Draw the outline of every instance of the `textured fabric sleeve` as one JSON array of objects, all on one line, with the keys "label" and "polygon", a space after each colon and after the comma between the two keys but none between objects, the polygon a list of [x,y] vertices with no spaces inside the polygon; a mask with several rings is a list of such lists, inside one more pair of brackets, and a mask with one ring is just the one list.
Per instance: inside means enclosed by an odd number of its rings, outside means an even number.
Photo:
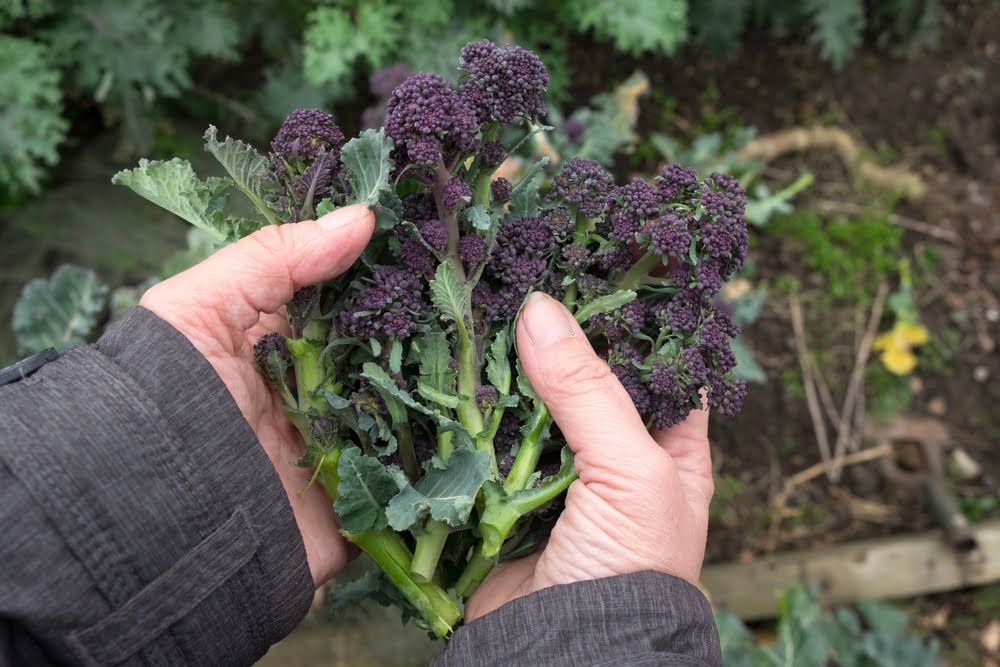
[{"label": "textured fabric sleeve", "polygon": [[678,578],[655,572],[642,572],[632,574],[547,588],[509,603],[456,631],[446,651],[432,663],[433,667],[543,665],[552,667],[613,666],[681,666],[716,667],[721,664],[719,639],[709,602],[697,588]]},{"label": "textured fabric sleeve", "polygon": [[0,388],[0,626],[0,651],[45,657],[50,663],[91,665],[232,665],[252,663],[299,622],[312,600],[313,586],[300,533],[276,472],[216,372],[181,334],[148,311],[136,307],[94,346],[72,349],[25,380]]}]

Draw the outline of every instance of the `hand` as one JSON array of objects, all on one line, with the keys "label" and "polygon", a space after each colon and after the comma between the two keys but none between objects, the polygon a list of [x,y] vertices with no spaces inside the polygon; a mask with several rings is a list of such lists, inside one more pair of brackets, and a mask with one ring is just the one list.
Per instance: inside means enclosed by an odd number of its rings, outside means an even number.
[{"label": "hand", "polygon": [[629,397],[606,363],[596,355],[579,325],[561,304],[542,293],[533,294],[522,311],[516,327],[518,352],[531,385],[546,405],[574,453],[579,478],[567,490],[565,507],[543,549],[523,559],[500,564],[466,604],[466,618],[469,622],[516,598],[552,586],[649,570],[664,572],[697,584],[704,556],[708,521],[708,507],[714,488],[707,432],[708,414],[706,410],[693,411],[685,422],[650,436]]},{"label": "hand", "polygon": [[374,230],[374,215],[361,205],[343,208],[314,221],[266,227],[239,241],[222,249],[203,262],[148,289],[139,303],[181,332],[208,361],[225,384],[275,468],[287,494],[304,543],[310,569],[317,586],[332,577],[348,560],[349,546],[339,534],[337,520],[328,497],[318,484],[303,492],[309,479],[309,471],[291,465],[304,452],[301,438],[283,414],[283,403],[256,371],[251,347],[261,336],[271,331],[290,334],[282,309],[297,289],[338,276],[358,258]]}]

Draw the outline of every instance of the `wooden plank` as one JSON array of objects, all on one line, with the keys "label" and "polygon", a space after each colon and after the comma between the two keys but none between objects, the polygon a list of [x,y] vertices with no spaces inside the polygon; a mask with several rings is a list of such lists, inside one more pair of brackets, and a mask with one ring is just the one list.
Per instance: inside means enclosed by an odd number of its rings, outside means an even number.
[{"label": "wooden plank", "polygon": [[709,565],[703,569],[701,587],[708,592],[715,608],[724,608],[745,620],[769,618],[775,616],[777,599],[782,590],[797,583],[818,584],[823,601],[827,603],[850,602],[860,598],[877,599],[903,598],[979,585],[1000,580],[1000,519],[972,526],[978,548],[962,553],[953,550],[940,530],[923,533],[855,542],[814,550],[785,553],[745,563]]}]

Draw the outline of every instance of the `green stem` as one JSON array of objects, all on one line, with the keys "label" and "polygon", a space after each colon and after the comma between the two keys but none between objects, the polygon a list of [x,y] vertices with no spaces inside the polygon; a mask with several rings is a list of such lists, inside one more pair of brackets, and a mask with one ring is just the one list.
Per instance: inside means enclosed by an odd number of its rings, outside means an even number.
[{"label": "green stem", "polygon": [[436,584],[416,581],[410,576],[410,569],[413,556],[399,535],[390,529],[386,528],[378,532],[368,531],[361,533],[353,533],[343,532],[346,538],[366,552],[386,574],[408,601],[416,607],[433,632],[440,637],[448,636],[462,616],[462,612],[444,590]]},{"label": "green stem", "polygon": [[324,382],[325,373],[322,363],[323,344],[321,340],[313,339],[289,339],[287,343],[289,350],[293,356],[293,365],[296,381],[297,402],[299,410],[306,412],[313,407],[322,412],[325,407],[325,398],[314,395]]},{"label": "green stem", "polygon": [[505,540],[520,518],[551,501],[567,489],[570,484],[578,477],[570,456],[561,468],[559,472],[534,489],[522,490],[507,496],[499,502],[487,504],[479,523],[479,530],[483,540],[482,552],[485,558],[497,557]]},{"label": "green stem", "polygon": [[444,522],[431,519],[426,522],[423,533],[416,537],[414,554],[410,568],[410,572],[418,582],[428,582],[432,581],[442,552],[446,541],[450,533],[450,527]]},{"label": "green stem", "polygon": [[662,264],[662,257],[657,253],[650,251],[641,258],[625,273],[616,281],[616,286],[618,290],[629,289],[633,289],[656,268]]},{"label": "green stem", "polygon": [[404,470],[411,483],[415,481],[419,476],[419,468],[413,444],[412,433],[408,423],[404,423],[399,428],[397,434],[397,444],[401,462]]},{"label": "green stem", "polygon": [[447,463],[450,456],[454,450],[453,435],[451,431],[438,433],[438,444],[437,448],[438,454],[444,463]]},{"label": "green stem", "polygon": [[541,436],[550,422],[548,409],[541,401],[537,401],[529,423],[529,429],[523,438],[510,471],[504,483],[504,490],[509,493],[523,490],[532,474],[536,469],[542,448]]},{"label": "green stem", "polygon": [[[461,401],[456,411],[459,420],[474,438],[483,430],[484,423],[482,414],[475,400],[475,393],[480,384],[480,366],[474,340],[463,322],[457,325],[458,333],[458,348],[457,352],[458,374],[458,392],[461,397]],[[492,450],[492,442],[489,449]]]},{"label": "green stem", "polygon": [[481,205],[488,205],[491,197],[491,193],[492,171],[482,169],[476,178],[471,202],[472,206]]},{"label": "green stem", "polygon": [[496,563],[492,560],[487,558],[483,555],[481,547],[476,549],[472,559],[468,563],[454,587],[455,592],[461,599],[466,599],[472,595],[493,568]]}]

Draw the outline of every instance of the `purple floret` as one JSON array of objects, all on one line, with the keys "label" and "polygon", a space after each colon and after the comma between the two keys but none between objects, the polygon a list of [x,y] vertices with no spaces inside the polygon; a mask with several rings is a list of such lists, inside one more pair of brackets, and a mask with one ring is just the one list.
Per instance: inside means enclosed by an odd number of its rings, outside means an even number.
[{"label": "purple floret", "polygon": [[614,186],[613,177],[604,167],[594,160],[573,157],[554,178],[549,198],[555,200],[561,200],[577,210],[582,215],[588,218],[594,218],[602,213],[606,205],[608,196]]},{"label": "purple floret", "polygon": [[658,189],[665,200],[675,200],[695,192],[698,186],[697,172],[693,169],[676,163],[669,163],[663,167],[656,181]]},{"label": "purple floret", "polygon": [[661,327],[668,327],[671,331],[685,334],[692,333],[697,327],[701,319],[701,314],[706,302],[697,290],[683,289],[658,312],[658,322]]},{"label": "purple floret", "polygon": [[498,140],[484,142],[480,151],[480,156],[484,165],[488,167],[494,167],[502,163],[506,156],[507,152],[502,142]]},{"label": "purple floret", "polygon": [[291,356],[288,350],[285,337],[278,333],[272,332],[261,337],[253,347],[255,363],[260,374],[272,382],[279,380],[271,363],[272,354],[276,354],[282,363],[286,366],[291,364]]},{"label": "purple floret", "polygon": [[421,235],[428,245],[438,250],[444,250],[447,246],[449,238],[447,228],[443,222],[435,218],[418,223],[417,227]]},{"label": "purple floret", "polygon": [[491,181],[491,197],[493,202],[498,203],[503,203],[510,199],[513,188],[512,182],[505,178],[501,177]]},{"label": "purple floret", "polygon": [[704,251],[726,261],[721,266],[723,280],[728,279],[732,273],[742,268],[746,255],[749,235],[743,218],[747,199],[745,192],[736,179],[728,175],[716,172],[710,175],[703,184],[700,199],[708,214],[701,218],[701,238]]},{"label": "purple floret", "polygon": [[556,239],[562,241],[575,233],[576,225],[572,211],[568,208],[559,206],[548,210],[543,213],[542,221],[549,229]]},{"label": "purple floret", "polygon": [[630,367],[619,365],[612,365],[612,371],[616,375],[630,397],[637,410],[640,414],[645,415],[649,413],[651,402],[651,397],[648,389],[642,382],[636,369]]},{"label": "purple floret", "polygon": [[460,258],[466,267],[470,268],[478,264],[482,259],[485,254],[486,248],[486,244],[485,239],[476,234],[471,233],[465,235],[460,238],[458,248]]},{"label": "purple floret", "polygon": [[569,274],[583,274],[593,264],[594,258],[592,254],[585,244],[575,242],[563,246],[562,251],[562,266]]},{"label": "purple floret", "polygon": [[625,242],[633,241],[636,233],[641,230],[645,221],[660,216],[661,201],[657,193],[649,183],[635,177],[629,184],[615,189],[609,198],[606,233],[610,239]]},{"label": "purple floret", "polygon": [[487,411],[493,407],[499,400],[499,391],[494,385],[484,385],[479,387],[475,391],[475,401],[482,411]]},{"label": "purple floret", "polygon": [[291,113],[284,121],[271,143],[272,159],[276,170],[283,174],[287,165],[300,169],[311,163],[321,155],[328,154],[332,157],[331,168],[336,170],[340,159],[340,151],[346,139],[331,115],[318,109],[299,109]]},{"label": "purple floret", "polygon": [[432,193],[428,192],[419,192],[408,196],[403,199],[403,209],[404,219],[415,222],[436,218],[438,215],[436,204]]},{"label": "purple floret", "polygon": [[463,202],[463,200],[472,196],[472,192],[471,187],[460,179],[456,177],[449,180],[442,190],[442,204],[448,211],[457,209]]},{"label": "purple floret", "polygon": [[649,236],[651,249],[660,254],[680,258],[688,254],[692,238],[687,221],[676,214],[671,213],[664,216],[657,218],[650,222],[646,231]]},{"label": "purple floret", "polygon": [[549,77],[545,67],[537,55],[516,45],[497,46],[488,39],[467,44],[461,51],[460,67],[463,71],[460,90],[463,97],[475,111],[479,123],[494,121],[505,126],[520,116],[535,119],[545,114],[544,96],[549,84]]},{"label": "purple floret", "polygon": [[577,144],[582,137],[585,130],[585,126],[581,121],[574,119],[570,119],[564,125],[563,130],[566,137],[571,144]]},{"label": "purple floret", "polygon": [[369,282],[354,294],[350,307],[341,314],[342,323],[347,333],[359,338],[378,336],[405,339],[416,331],[418,321],[427,313],[428,307],[422,292],[422,279],[411,271],[389,266],[382,266],[377,268]]},{"label": "purple floret", "polygon": [[709,393],[709,404],[721,414],[729,417],[734,416],[742,409],[746,396],[746,380],[739,378],[728,379],[716,373],[712,373],[711,382],[711,389]]},{"label": "purple floret", "polygon": [[436,75],[425,73],[418,73],[409,77],[393,91],[386,105],[386,117],[384,125],[387,134],[411,162],[419,166],[434,166],[442,156],[468,153],[476,148],[478,128],[474,111],[464,102],[446,79]]},{"label": "purple floret", "polygon": [[434,261],[431,253],[427,247],[417,238],[412,234],[408,233],[403,236],[400,245],[399,256],[403,266],[417,274],[423,275],[427,275],[433,271],[434,267]]}]

